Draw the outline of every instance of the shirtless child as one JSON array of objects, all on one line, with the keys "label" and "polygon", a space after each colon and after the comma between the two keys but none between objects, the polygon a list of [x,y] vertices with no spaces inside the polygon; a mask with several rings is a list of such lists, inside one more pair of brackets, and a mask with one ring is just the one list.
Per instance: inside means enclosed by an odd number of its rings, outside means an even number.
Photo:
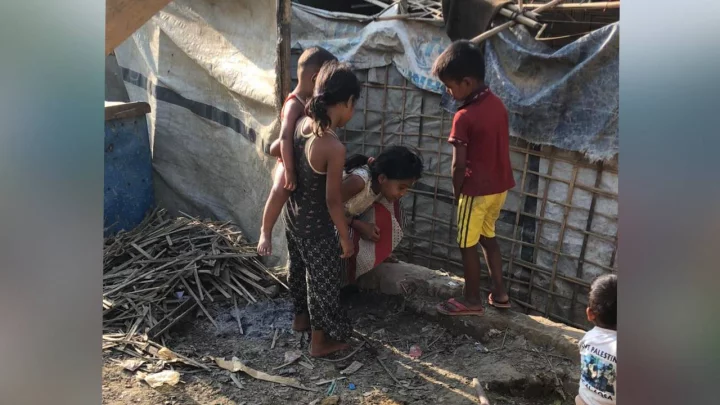
[{"label": "shirtless child", "polygon": [[298,84],[286,99],[281,111],[281,134],[279,139],[273,142],[270,149],[270,155],[280,158],[273,175],[273,185],[264,209],[258,246],[258,254],[262,256],[268,256],[272,254],[272,230],[279,217],[284,206],[296,185],[295,169],[293,151],[293,136],[296,124],[299,118],[305,115],[305,102],[312,96],[317,75],[323,65],[327,62],[338,59],[328,51],[320,47],[313,47],[305,50],[299,58],[297,70]]}]

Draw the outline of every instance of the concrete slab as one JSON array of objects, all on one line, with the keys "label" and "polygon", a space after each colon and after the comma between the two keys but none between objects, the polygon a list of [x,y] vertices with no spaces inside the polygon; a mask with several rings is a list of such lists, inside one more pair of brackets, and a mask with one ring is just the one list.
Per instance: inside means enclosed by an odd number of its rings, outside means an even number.
[{"label": "concrete slab", "polygon": [[482,341],[490,329],[504,330],[508,329],[516,334],[520,334],[535,345],[552,349],[555,354],[571,358],[578,357],[578,343],[584,334],[584,331],[537,316],[532,316],[509,310],[498,310],[492,307],[486,307],[485,314],[481,317],[474,316],[452,317],[439,314],[435,308],[439,301],[462,294],[463,279],[445,272],[429,269],[421,266],[400,262],[402,263],[385,263],[359,279],[358,284],[360,288],[379,291],[384,294],[405,296],[407,308],[426,318],[436,321],[451,330],[466,334]]},{"label": "concrete slab", "polygon": [[383,263],[375,269],[359,278],[357,283],[360,288],[368,290],[373,290],[390,295],[421,295],[442,298],[448,298],[462,293],[463,279],[445,272],[407,263],[402,262],[398,263]]}]

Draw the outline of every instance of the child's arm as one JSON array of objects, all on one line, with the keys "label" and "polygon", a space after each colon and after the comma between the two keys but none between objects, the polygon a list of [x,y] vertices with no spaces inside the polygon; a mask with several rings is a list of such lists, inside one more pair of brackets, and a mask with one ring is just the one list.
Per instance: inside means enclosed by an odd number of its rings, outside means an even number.
[{"label": "child's arm", "polygon": [[467,161],[467,146],[469,142],[470,128],[470,119],[466,114],[466,110],[461,110],[456,113],[453,119],[452,127],[448,142],[452,144],[453,148],[452,167],[452,175],[453,193],[456,201],[458,201],[461,194],[465,176]]},{"label": "child's arm", "polygon": [[281,122],[280,149],[280,153],[285,171],[285,183],[284,188],[288,190],[294,190],[296,186],[296,180],[294,168],[293,143],[293,135],[297,121],[304,113],[304,107],[302,103],[293,99],[288,102],[286,111]]},{"label": "child's arm", "polygon": [[452,177],[453,193],[456,200],[459,200],[460,194],[461,194],[466,171],[467,153],[467,146],[459,143],[453,143],[452,170]]},{"label": "child's arm", "polygon": [[353,244],[349,237],[349,232],[345,215],[344,210],[342,191],[342,179],[346,150],[340,142],[336,141],[329,144],[327,152],[326,199],[326,203],[332,220],[338,232],[343,253],[341,257],[345,259],[351,257],[354,252]]}]

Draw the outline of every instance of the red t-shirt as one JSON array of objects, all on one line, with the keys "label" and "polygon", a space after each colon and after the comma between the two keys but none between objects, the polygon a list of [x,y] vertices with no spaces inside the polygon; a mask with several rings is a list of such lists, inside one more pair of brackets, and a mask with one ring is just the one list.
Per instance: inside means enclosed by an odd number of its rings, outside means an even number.
[{"label": "red t-shirt", "polygon": [[463,185],[462,194],[470,196],[479,196],[497,194],[512,189],[515,185],[510,159],[509,148],[509,130],[508,113],[502,101],[487,88],[472,97],[455,113],[449,139],[449,143],[467,145],[467,158],[465,178]]}]

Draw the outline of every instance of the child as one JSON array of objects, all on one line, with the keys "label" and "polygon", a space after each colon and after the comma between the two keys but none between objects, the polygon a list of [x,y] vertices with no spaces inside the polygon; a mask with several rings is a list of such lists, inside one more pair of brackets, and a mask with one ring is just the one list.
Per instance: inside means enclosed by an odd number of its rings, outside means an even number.
[{"label": "child", "polygon": [[461,250],[465,277],[464,299],[451,299],[438,305],[438,311],[446,315],[482,315],[484,311],[480,294],[480,278],[481,266],[477,243],[481,245],[492,281],[491,292],[488,297],[489,304],[499,308],[510,308],[509,298],[503,284],[501,253],[495,237],[495,226],[508,191],[515,186],[509,152],[509,133],[508,114],[501,100],[491,92],[484,82],[484,60],[480,47],[468,41],[457,41],[449,46],[436,60],[432,71],[443,83],[452,97],[463,103],[454,116],[449,142],[453,145],[452,175],[453,192],[458,205],[458,230],[457,241]]},{"label": "child", "polygon": [[296,190],[290,195],[284,211],[289,255],[289,282],[295,310],[293,329],[300,331],[312,328],[310,354],[318,358],[349,347],[344,341],[348,338],[351,330],[349,321],[340,303],[340,298],[342,259],[346,259],[353,255],[353,246],[344,212],[341,188],[346,151],[335,132],[335,128],[344,126],[352,117],[354,104],[360,93],[360,84],[349,66],[332,61],[323,66],[318,75],[313,95],[306,107],[306,116],[297,123],[293,140],[293,149],[297,179]]},{"label": "child", "polygon": [[348,223],[353,230],[356,255],[348,261],[347,273],[349,282],[369,271],[390,257],[392,252],[396,248],[403,236],[403,223],[399,200],[422,175],[423,163],[419,155],[404,146],[389,146],[375,160],[361,155],[355,155],[347,159],[345,166],[345,174],[342,191]]},{"label": "child", "polygon": [[596,326],[586,333],[579,343],[581,362],[581,377],[579,394],[576,398],[576,405],[608,405],[616,403],[617,349],[617,275],[609,274],[597,278],[592,284],[588,300],[588,306],[586,310],[587,319]]},{"label": "child", "polygon": [[329,51],[319,47],[313,47],[305,50],[299,58],[297,71],[298,83],[294,90],[286,99],[281,112],[281,137],[271,145],[270,154],[280,158],[274,173],[273,185],[264,209],[260,236],[257,249],[260,256],[268,256],[272,254],[272,230],[290,194],[295,188],[295,171],[292,139],[296,122],[304,113],[306,101],[312,96],[314,84],[318,73],[323,64],[330,61],[337,60]]}]

